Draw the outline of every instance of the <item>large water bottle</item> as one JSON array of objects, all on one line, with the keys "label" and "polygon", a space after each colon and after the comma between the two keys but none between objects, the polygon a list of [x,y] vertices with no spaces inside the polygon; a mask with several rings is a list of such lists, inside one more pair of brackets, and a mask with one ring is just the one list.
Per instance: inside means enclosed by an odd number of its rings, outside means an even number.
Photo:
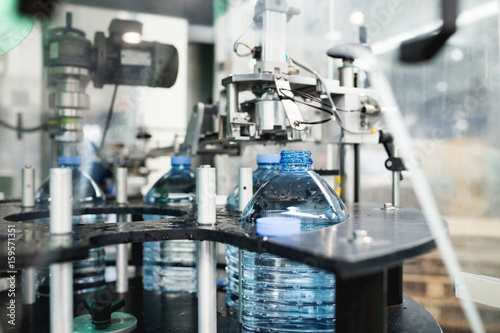
[{"label": "large water bottle", "polygon": [[[144,243],[143,252],[143,286],[145,290],[180,292],[187,292],[192,293],[196,292],[196,243],[188,240],[174,240],[170,241],[150,242]],[[176,156],[171,158],[172,169],[159,179],[143,199],[145,204],[163,207],[169,203],[192,204],[195,199],[196,182],[194,173],[191,169],[191,158],[184,156]],[[145,220],[154,220],[168,218],[168,216],[150,215],[144,215]]]},{"label": "large water bottle", "polygon": [[[231,307],[236,307],[239,299],[239,271],[238,248],[228,244],[226,251],[226,271],[228,282],[226,296],[226,304]],[[253,173],[253,191],[254,193],[266,182],[279,171],[280,154],[261,154],[257,156],[257,162],[258,168]],[[239,186],[236,186],[227,198],[227,209],[237,210],[239,206]]]},{"label": "large water bottle", "polygon": [[[333,274],[307,265],[266,253],[260,254],[242,250],[242,311],[243,331],[248,332],[335,332],[335,279]],[[312,161],[310,151],[282,151],[280,163],[281,168],[279,173],[272,178],[256,192],[243,213],[242,218],[247,221],[252,222],[261,217],[286,217],[299,219],[301,230],[306,231],[332,225],[346,220],[349,215],[344,205],[333,189],[317,174],[311,170]]]},{"label": "large water bottle", "polygon": [[[62,156],[58,158],[58,166],[62,168],[68,167],[72,169],[73,208],[94,207],[105,204],[105,195],[99,187],[92,179],[89,175],[79,169],[81,160],[79,156]],[[73,262],[74,294],[80,294],[97,291],[106,287],[104,275],[105,269],[105,254],[103,248],[97,248],[89,250],[89,255],[87,259]],[[41,296],[50,296],[50,278],[49,267],[39,267],[37,274],[37,293]],[[50,189],[50,181],[48,178],[38,190],[35,195],[35,202],[38,208],[44,209],[48,209],[51,200]],[[85,214],[87,215],[72,215],[73,224],[82,224],[105,223],[105,215]],[[50,219],[41,219],[40,223],[48,223]]]}]

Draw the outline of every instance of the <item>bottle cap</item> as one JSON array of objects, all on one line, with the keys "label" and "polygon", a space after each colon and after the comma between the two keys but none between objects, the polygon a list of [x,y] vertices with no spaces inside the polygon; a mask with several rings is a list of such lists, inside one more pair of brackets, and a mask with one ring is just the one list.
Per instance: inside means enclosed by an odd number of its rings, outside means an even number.
[{"label": "bottle cap", "polygon": [[191,165],[191,157],[187,156],[173,156],[171,159],[171,164],[174,165]]},{"label": "bottle cap", "polygon": [[280,160],[280,154],[260,154],[258,155],[257,156],[257,162],[258,164],[262,163],[275,164],[279,164]]},{"label": "bottle cap", "polygon": [[58,165],[78,165],[78,167],[81,163],[81,158],[78,156],[59,156],[57,160]]},{"label": "bottle cap", "polygon": [[294,235],[300,233],[300,220],[296,218],[284,217],[261,217],[256,220],[256,225],[257,233],[262,236],[266,236],[270,237],[275,236],[283,236]]}]

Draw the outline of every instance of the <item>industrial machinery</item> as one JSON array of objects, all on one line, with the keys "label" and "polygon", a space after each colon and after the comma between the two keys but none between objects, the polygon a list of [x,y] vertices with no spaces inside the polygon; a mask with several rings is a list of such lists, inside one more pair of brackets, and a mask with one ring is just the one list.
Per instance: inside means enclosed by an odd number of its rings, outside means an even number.
[{"label": "industrial machinery", "polygon": [[[444,225],[433,205],[432,197],[418,165],[409,166],[401,155],[411,152],[411,141],[400,120],[396,101],[380,70],[376,67],[364,32],[359,43],[333,45],[324,56],[341,60],[337,80],[323,78],[318,72],[287,52],[285,38],[288,22],[300,12],[285,1],[257,0],[251,28],[256,31],[256,41],[248,54],[256,60],[252,73],[236,73],[223,79],[221,98],[217,105],[197,103],[189,121],[184,142],[177,148],[153,150],[150,156],[163,152],[197,156],[216,164],[215,155],[240,155],[245,147],[263,144],[321,144],[331,158],[321,176],[340,176],[342,197],[352,217],[337,225],[292,236],[272,238],[258,236],[255,225],[241,222],[238,214],[216,206],[216,169],[202,164],[197,170],[196,206],[170,204],[160,207],[145,206],[136,198],[127,198],[127,176],[124,168],[116,168],[116,201],[103,207],[75,209],[71,212],[67,177],[62,169],[52,168],[50,177],[61,177],[52,185],[59,196],[52,203],[49,211],[33,208],[33,181],[31,168],[24,169],[23,201],[0,202],[0,255],[0,270],[23,280],[22,293],[13,298],[19,306],[17,314],[24,332],[46,331],[57,326],[63,333],[85,326],[91,331],[142,332],[153,330],[170,331],[196,331],[205,333],[240,332],[241,308],[234,312],[224,306],[224,286],[217,284],[216,242],[225,243],[258,253],[268,252],[336,273],[336,332],[365,332],[442,332],[439,324],[423,307],[402,292],[402,262],[438,247],[445,251],[450,249]],[[142,24],[136,21],[112,20],[108,37],[97,31],[93,43],[86,39],[83,32],[74,28],[69,14],[64,27],[50,30],[44,52],[51,92],[49,100],[57,115],[51,121],[51,133],[54,138],[54,156],[72,154],[81,137],[80,119],[89,107],[89,97],[84,90],[91,80],[98,89],[106,84],[169,88],[175,83],[179,64],[175,46],[141,41]],[[144,290],[140,281],[143,241],[198,240],[198,294],[162,295]],[[71,261],[84,259],[91,248],[116,245],[125,250],[127,243],[133,243],[130,260],[117,255],[117,284],[111,283],[108,290],[92,296],[93,300],[72,298],[67,279]],[[388,156],[384,166],[393,173],[392,203],[359,204],[360,168],[360,144],[383,144]],[[51,265],[55,281],[61,281],[61,292],[50,299],[35,299],[31,269],[40,265]],[[402,171],[411,167],[424,212],[400,207],[399,186]],[[418,43],[408,44],[421,60],[435,53],[450,35],[449,31],[439,35],[440,44],[428,38]],[[117,223],[71,226],[71,215],[106,214],[116,216]],[[16,259],[12,262],[7,248],[15,242]],[[32,222],[50,216],[51,226]],[[158,220],[144,221],[144,215],[159,216]],[[467,308],[468,314],[474,323],[475,309]],[[365,60],[367,67],[357,67],[357,59]],[[78,241],[65,239],[73,231]],[[333,162],[334,145],[337,153],[337,168]],[[236,53],[240,45],[237,39],[233,47]],[[136,276],[129,279],[129,271],[135,270]],[[112,313],[124,305],[123,313]],[[8,295],[1,295],[7,303]]]}]

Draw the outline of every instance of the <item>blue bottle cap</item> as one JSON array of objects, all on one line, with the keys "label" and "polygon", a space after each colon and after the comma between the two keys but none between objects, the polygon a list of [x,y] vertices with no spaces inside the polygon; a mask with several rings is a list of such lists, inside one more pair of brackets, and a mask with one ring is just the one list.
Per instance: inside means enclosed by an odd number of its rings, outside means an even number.
[{"label": "blue bottle cap", "polygon": [[258,234],[262,236],[266,236],[270,237],[277,236],[285,236],[292,235],[300,233],[300,220],[296,218],[284,217],[261,217],[256,220],[256,229]]},{"label": "blue bottle cap", "polygon": [[78,165],[78,167],[81,163],[81,158],[78,156],[59,156],[57,160],[58,165]]},{"label": "blue bottle cap", "polygon": [[174,165],[191,165],[191,157],[187,156],[173,156],[171,159],[171,164]]},{"label": "blue bottle cap", "polygon": [[258,155],[257,156],[257,162],[258,164],[262,163],[273,164],[279,164],[280,160],[280,154],[260,154]]}]

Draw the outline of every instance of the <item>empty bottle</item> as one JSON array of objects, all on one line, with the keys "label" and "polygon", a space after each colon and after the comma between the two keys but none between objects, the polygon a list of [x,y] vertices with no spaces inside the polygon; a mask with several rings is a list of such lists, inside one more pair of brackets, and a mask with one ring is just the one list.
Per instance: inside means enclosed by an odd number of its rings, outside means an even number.
[{"label": "empty bottle", "polygon": [[[236,307],[239,297],[239,269],[238,248],[228,244],[226,251],[226,271],[228,282],[227,286],[226,299],[228,306],[232,307]],[[279,171],[280,154],[261,154],[257,156],[257,162],[258,168],[253,173],[253,194],[266,182]],[[227,202],[227,208],[230,209],[237,210],[239,206],[239,193],[238,186],[236,186],[228,197]]]},{"label": "empty bottle", "polygon": [[[243,250],[242,255],[242,319],[244,332],[335,332],[335,279],[333,274],[307,265],[266,253],[258,254]],[[282,151],[280,163],[281,167],[280,171],[255,193],[242,215],[243,220],[253,222],[262,217],[299,218],[301,230],[306,231],[332,225],[346,220],[349,215],[344,205],[333,189],[318,175],[311,170],[312,161],[310,151]]]},{"label": "empty bottle", "polygon": [[[81,159],[77,156],[62,156],[58,158],[58,165],[61,169],[67,167],[72,169],[72,180],[73,208],[86,208],[99,206],[105,204],[105,195],[99,187],[89,175],[79,169]],[[106,287],[104,275],[105,269],[105,254],[103,248],[95,248],[89,250],[89,255],[87,259],[73,262],[74,294],[80,294],[97,291]],[[50,280],[49,267],[39,267],[37,274],[37,293],[41,296],[50,296]],[[35,202],[38,208],[44,209],[48,209],[51,200],[50,191],[50,181],[48,178],[38,190],[35,195]],[[105,215],[86,214],[84,215],[72,215],[73,224],[82,224],[105,223]],[[49,219],[42,219],[38,222],[45,223],[49,223]]]},{"label": "empty bottle", "polygon": [[[196,243],[188,240],[173,240],[171,241],[145,242],[143,249],[143,285],[145,290],[196,293]],[[157,181],[144,198],[143,203],[160,207],[173,203],[184,204],[192,204],[195,199],[196,182],[195,175],[191,168],[191,158],[186,156],[176,156],[171,158],[172,169]],[[168,216],[152,215],[144,215],[145,220],[154,220],[168,218]]]}]

